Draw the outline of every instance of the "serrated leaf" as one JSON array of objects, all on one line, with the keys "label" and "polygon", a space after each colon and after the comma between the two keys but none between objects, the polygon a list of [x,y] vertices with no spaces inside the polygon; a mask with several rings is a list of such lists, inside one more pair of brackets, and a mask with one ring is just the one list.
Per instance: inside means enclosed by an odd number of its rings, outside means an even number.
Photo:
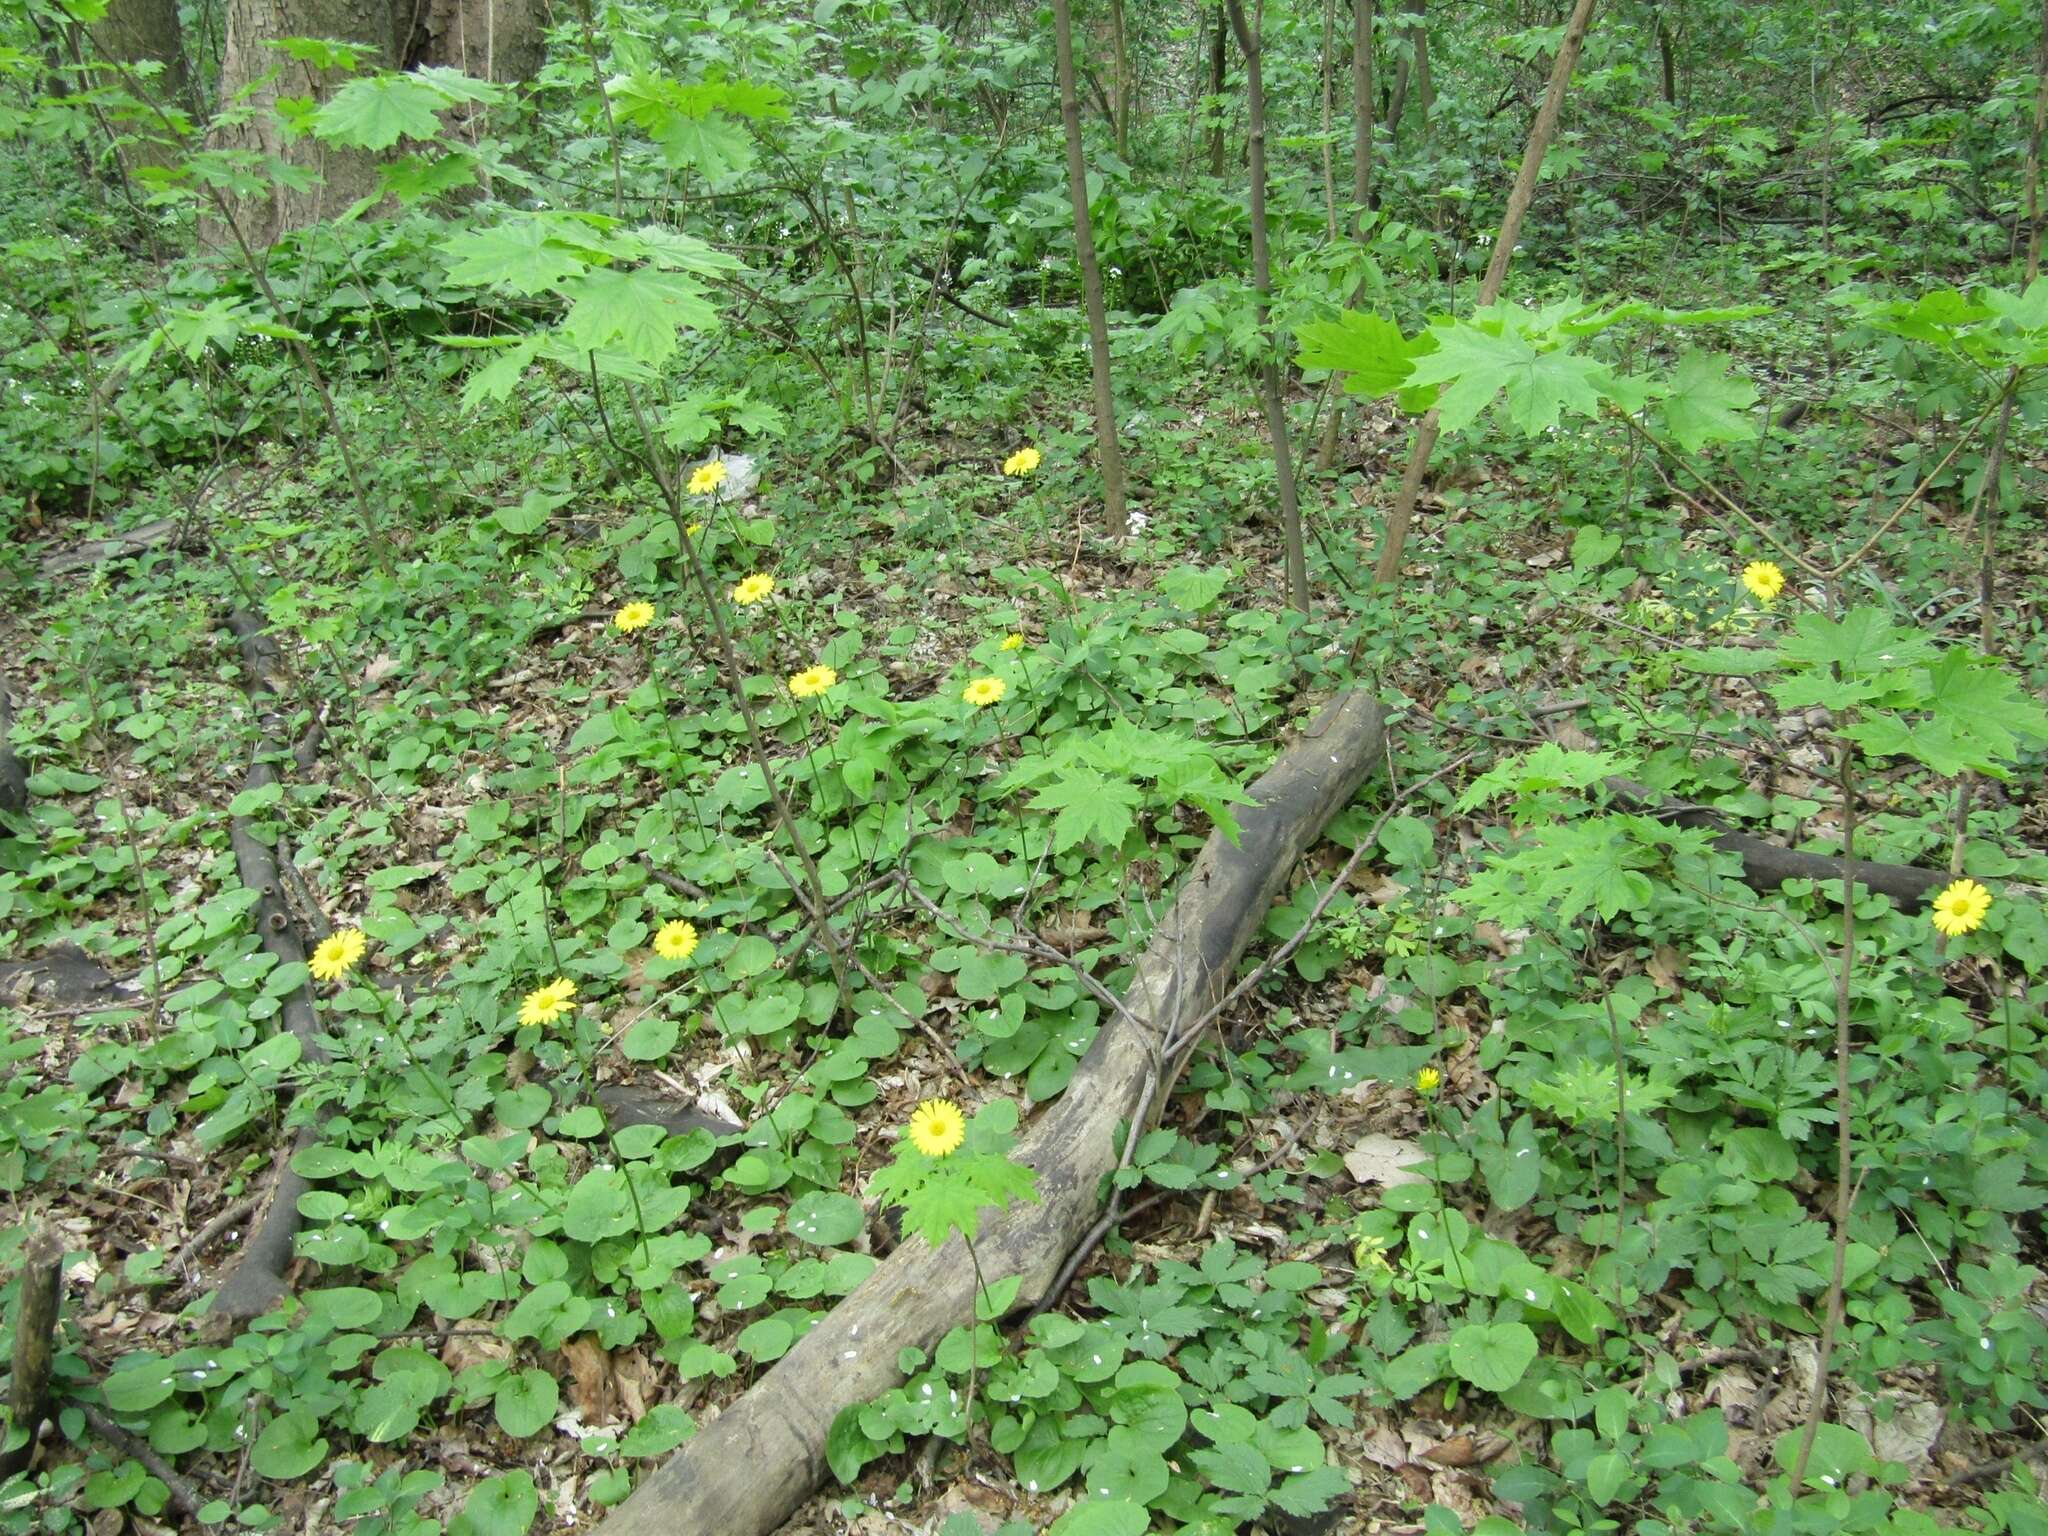
[{"label": "serrated leaf", "polygon": [[581,352],[617,348],[633,359],[652,365],[661,365],[675,350],[678,329],[714,329],[718,319],[699,282],[690,275],[644,267],[626,271],[593,269],[560,285],[560,291],[573,305],[558,329],[563,339]]},{"label": "serrated leaf", "polygon": [[1414,368],[1413,349],[1394,323],[1372,313],[1347,309],[1334,321],[1309,322],[1297,331],[1298,365],[1308,369],[1326,369],[1344,372],[1346,392],[1366,396],[1381,396],[1403,387]]},{"label": "serrated leaf", "polygon": [[1743,414],[1756,402],[1759,393],[1747,380],[1727,377],[1729,358],[1700,351],[1690,351],[1680,358],[1661,408],[1669,435],[1688,452],[1695,452],[1708,441],[1736,442],[1752,440],[1756,435],[1755,424]]},{"label": "serrated leaf", "polygon": [[372,150],[386,150],[403,137],[422,140],[435,138],[441,129],[437,112],[450,103],[446,95],[416,72],[396,72],[354,79],[341,86],[311,117],[314,134],[332,144]]},{"label": "serrated leaf", "polygon": [[1091,840],[1111,848],[1119,847],[1132,826],[1141,797],[1137,786],[1125,780],[1112,780],[1092,768],[1076,766],[1066,771],[1058,781],[1043,788],[1030,803],[1033,808],[1058,811],[1054,824],[1054,853],[1065,853],[1084,840]]},{"label": "serrated leaf", "polygon": [[450,282],[467,286],[482,286],[513,295],[529,296],[557,289],[561,283],[591,267],[591,253],[559,238],[563,230],[562,221],[544,214],[509,217],[487,228],[460,231],[441,242],[441,252],[456,259],[447,275]]}]

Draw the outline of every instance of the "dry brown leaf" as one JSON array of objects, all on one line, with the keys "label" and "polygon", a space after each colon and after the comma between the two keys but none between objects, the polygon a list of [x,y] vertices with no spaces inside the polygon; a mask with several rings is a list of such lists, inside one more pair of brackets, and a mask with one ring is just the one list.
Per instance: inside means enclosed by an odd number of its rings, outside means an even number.
[{"label": "dry brown leaf", "polygon": [[1675,993],[1680,990],[1679,983],[1687,968],[1688,959],[1682,952],[1667,944],[1658,944],[1645,968],[1646,973],[1654,983],[1664,990]]},{"label": "dry brown leaf", "polygon": [[1391,1427],[1382,1423],[1365,1436],[1358,1449],[1367,1460],[1390,1470],[1397,1470],[1407,1465],[1411,1458],[1405,1440]]},{"label": "dry brown leaf", "polygon": [[1422,1452],[1422,1458],[1440,1466],[1461,1467],[1482,1464],[1499,1456],[1507,1447],[1508,1442],[1498,1434],[1482,1433],[1476,1435],[1468,1432],[1457,1435]]},{"label": "dry brown leaf", "polygon": [[1427,1154],[1415,1143],[1376,1133],[1361,1137],[1344,1156],[1345,1166],[1357,1182],[1392,1187],[1404,1184],[1424,1182],[1422,1176],[1410,1171],[1413,1165],[1426,1160]]},{"label": "dry brown leaf", "polygon": [[605,1423],[610,1417],[613,1394],[610,1356],[593,1334],[575,1335],[564,1343],[561,1351],[571,1373],[570,1400],[583,1416],[585,1422],[593,1425]]}]

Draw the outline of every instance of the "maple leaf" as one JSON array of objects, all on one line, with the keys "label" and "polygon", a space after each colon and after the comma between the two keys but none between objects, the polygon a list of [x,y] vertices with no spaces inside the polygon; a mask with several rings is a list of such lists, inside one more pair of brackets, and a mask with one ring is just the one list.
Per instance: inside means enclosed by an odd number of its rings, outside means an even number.
[{"label": "maple leaf", "polygon": [[1673,374],[1670,391],[1661,403],[1666,427],[1672,438],[1688,452],[1695,452],[1708,441],[1749,441],[1757,435],[1754,424],[1742,413],[1755,404],[1758,391],[1746,380],[1727,377],[1727,358],[1700,351],[1691,351],[1681,357]]}]

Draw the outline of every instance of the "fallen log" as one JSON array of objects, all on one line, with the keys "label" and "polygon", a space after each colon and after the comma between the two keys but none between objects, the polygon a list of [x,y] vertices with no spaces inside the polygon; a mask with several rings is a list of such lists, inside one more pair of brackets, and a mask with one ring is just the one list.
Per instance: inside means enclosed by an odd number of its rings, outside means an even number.
[{"label": "fallen log", "polygon": [[[1155,1121],[1202,1030],[1184,1029],[1217,1004],[1297,860],[1353,795],[1381,756],[1386,717],[1377,702],[1357,693],[1341,696],[1249,792],[1255,803],[1240,813],[1240,843],[1212,834],[1139,962],[1122,1007],[1110,1014],[1065,1092],[1030,1126],[1015,1155],[1036,1170],[1039,1199],[989,1219],[975,1242],[980,1271],[988,1282],[1021,1276],[1017,1305],[1030,1306],[1055,1283],[1068,1253],[1094,1223],[1106,1177],[1117,1165],[1124,1139]],[[917,1237],[907,1241],[761,1379],[670,1459],[602,1523],[599,1536],[764,1536],[783,1524],[824,1478],[826,1437],[838,1413],[900,1384],[899,1353],[910,1346],[926,1350],[969,1315],[975,1270],[957,1236],[936,1252]],[[1176,1054],[1162,1049],[1176,1035],[1186,1036]]]},{"label": "fallen log", "polygon": [[[286,1293],[285,1275],[300,1222],[299,1201],[311,1185],[291,1169],[291,1156],[318,1139],[318,1125],[302,1126],[274,1176],[270,1201],[227,1274],[215,1290],[210,1315],[244,1321],[266,1313]],[[281,656],[259,618],[238,609],[227,616],[226,625],[238,642],[246,676],[245,687],[257,717],[258,735],[244,783],[245,792],[278,782],[269,759],[290,752]],[[275,855],[256,837],[247,817],[234,817],[230,825],[230,843],[243,885],[258,894],[253,916],[262,945],[282,965],[305,963],[306,948],[285,898]],[[320,1041],[310,987],[304,984],[283,1000],[282,1017],[286,1029],[300,1041],[302,1060],[318,1065],[329,1059]]]},{"label": "fallen log", "polygon": [[164,517],[108,538],[92,540],[45,554],[39,564],[39,574],[45,580],[76,570],[97,566],[111,560],[130,557],[166,546],[182,549],[197,547],[192,537],[193,525],[189,516]]},{"label": "fallen log", "polygon": [[49,1382],[54,1361],[63,1249],[60,1235],[53,1225],[37,1224],[24,1245],[15,1315],[9,1400],[9,1440],[18,1432],[26,1436],[20,1445],[0,1451],[0,1479],[10,1478],[31,1464],[49,1397]]},{"label": "fallen log", "polygon": [[14,699],[10,685],[5,678],[0,678],[0,811],[18,813],[26,811],[29,798],[25,765],[13,749],[11,739],[13,721]]},{"label": "fallen log", "polygon": [[[1723,829],[1713,840],[1713,847],[1738,855],[1743,865],[1742,882],[1763,894],[1775,894],[1785,881],[1799,879],[1819,881],[1840,880],[1844,874],[1841,855],[1804,853],[1728,827],[1728,818],[1717,810],[1689,802],[1664,800],[1644,786],[1623,778],[1608,778],[1604,785],[1621,801],[1679,827]],[[1946,873],[1910,866],[1867,862],[1859,857],[1855,865],[1857,885],[1891,898],[1904,911],[1913,912],[1954,878]]]}]

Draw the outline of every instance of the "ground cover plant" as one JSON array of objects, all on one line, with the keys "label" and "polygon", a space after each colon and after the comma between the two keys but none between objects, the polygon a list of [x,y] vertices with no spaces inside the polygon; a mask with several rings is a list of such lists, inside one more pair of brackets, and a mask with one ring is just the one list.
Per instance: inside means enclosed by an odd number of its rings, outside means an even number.
[{"label": "ground cover plant", "polygon": [[1570,4],[822,4],[316,7],[10,0],[0,19],[0,1345],[0,1531],[1040,1533],[2046,1531],[2048,1097],[2048,544],[2041,515],[2048,320],[2040,247],[2048,14],[2012,4]]}]

